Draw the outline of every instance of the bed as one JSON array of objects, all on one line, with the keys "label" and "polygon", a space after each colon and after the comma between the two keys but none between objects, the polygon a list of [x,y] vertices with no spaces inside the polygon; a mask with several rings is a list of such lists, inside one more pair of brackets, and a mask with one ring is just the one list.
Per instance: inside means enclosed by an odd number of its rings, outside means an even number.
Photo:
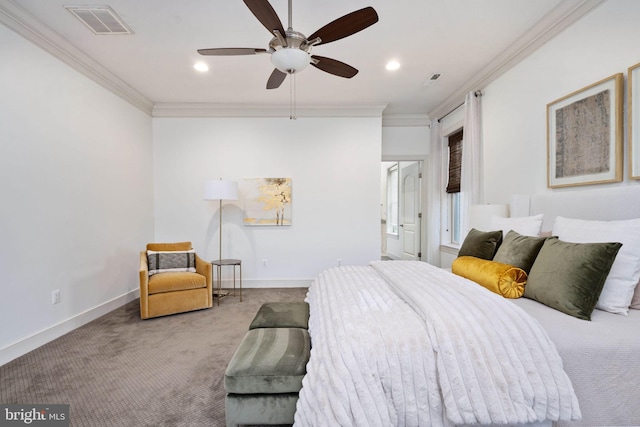
[{"label": "bed", "polygon": [[[320,274],[309,288],[311,356],[297,406],[294,425],[416,426],[518,425],[535,426],[640,426],[640,310],[631,308],[624,313],[613,313],[600,308],[593,309],[587,321],[531,298],[505,298],[469,279],[423,262],[407,261],[377,261],[365,266],[347,266],[330,269]],[[526,208],[511,206],[513,211],[539,216],[535,206],[554,207],[552,219],[545,218],[540,230],[548,235],[564,212],[552,195],[526,199]],[[593,201],[581,194],[579,202],[567,197],[572,210],[577,202],[589,206]],[[627,218],[632,218],[639,196],[632,192],[633,201]],[[608,281],[617,269],[621,252],[616,253]],[[606,219],[599,214],[591,216],[582,209],[581,213],[591,221]],[[633,236],[640,222],[630,228],[626,224],[619,224]],[[528,278],[533,279],[541,269],[534,264]],[[591,249],[592,242],[570,244]],[[570,221],[563,232],[569,238]],[[617,196],[630,197],[626,190]],[[640,242],[640,234],[632,238]],[[640,275],[640,256],[637,268]]]}]

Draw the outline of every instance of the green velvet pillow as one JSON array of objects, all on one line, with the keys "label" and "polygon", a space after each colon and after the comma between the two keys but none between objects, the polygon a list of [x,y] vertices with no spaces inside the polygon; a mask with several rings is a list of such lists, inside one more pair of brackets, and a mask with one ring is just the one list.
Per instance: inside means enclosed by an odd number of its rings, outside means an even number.
[{"label": "green velvet pillow", "polygon": [[580,319],[589,320],[598,300],[608,274],[622,243],[570,243],[561,241],[556,237],[548,237],[544,243],[530,271],[524,293],[524,297],[535,300],[543,304]]},{"label": "green velvet pillow", "polygon": [[495,254],[497,249],[502,241],[502,230],[487,232],[483,232],[472,228],[465,239],[458,253],[458,256],[471,256],[487,260],[492,260]]},{"label": "green velvet pillow", "polygon": [[529,273],[536,258],[547,237],[535,237],[522,235],[512,230],[505,236],[493,259],[493,261],[515,266]]}]

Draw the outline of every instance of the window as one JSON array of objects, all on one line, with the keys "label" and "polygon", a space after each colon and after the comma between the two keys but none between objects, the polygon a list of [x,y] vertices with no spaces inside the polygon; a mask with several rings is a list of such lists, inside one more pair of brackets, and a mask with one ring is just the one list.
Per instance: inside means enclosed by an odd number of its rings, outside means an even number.
[{"label": "window", "polygon": [[398,163],[395,163],[387,169],[387,218],[386,222],[387,226],[387,234],[398,235],[399,199],[399,186]]},{"label": "window", "polygon": [[461,176],[462,158],[463,128],[451,134],[448,138],[449,157],[448,168],[448,181],[446,189],[448,204],[449,243],[456,245],[460,245],[461,225],[461,197],[460,188]]}]

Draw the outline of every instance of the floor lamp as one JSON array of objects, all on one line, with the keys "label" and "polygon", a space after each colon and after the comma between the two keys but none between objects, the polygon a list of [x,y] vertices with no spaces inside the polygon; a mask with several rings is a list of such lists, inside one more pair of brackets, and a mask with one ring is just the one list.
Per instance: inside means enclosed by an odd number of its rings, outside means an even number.
[{"label": "floor lamp", "polygon": [[219,200],[220,205],[219,216],[220,221],[219,232],[220,237],[219,244],[219,260],[222,260],[222,200],[238,200],[238,184],[234,181],[219,179],[221,180],[210,180],[205,182],[204,194],[203,199],[206,200]]}]

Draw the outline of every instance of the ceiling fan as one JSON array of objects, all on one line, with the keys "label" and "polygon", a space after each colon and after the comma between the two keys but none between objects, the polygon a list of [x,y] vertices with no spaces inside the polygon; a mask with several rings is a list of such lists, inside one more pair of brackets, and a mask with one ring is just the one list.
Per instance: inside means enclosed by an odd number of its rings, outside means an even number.
[{"label": "ceiling fan", "polygon": [[221,48],[199,49],[198,52],[203,55],[224,56],[270,54],[275,68],[267,82],[266,89],[274,89],[280,86],[288,74],[293,74],[303,70],[310,64],[319,69],[330,74],[346,78],[351,78],[357,74],[358,70],[349,65],[334,59],[310,54],[314,46],[332,42],[352,35],[378,22],[378,15],[372,7],[366,7],[343,16],[331,22],[307,37],[303,34],[294,30],[292,26],[292,0],[288,0],[288,28],[286,32],[272,5],[266,0],[242,0],[254,15],[270,33],[274,36],[269,43],[269,49],[253,48]]}]

